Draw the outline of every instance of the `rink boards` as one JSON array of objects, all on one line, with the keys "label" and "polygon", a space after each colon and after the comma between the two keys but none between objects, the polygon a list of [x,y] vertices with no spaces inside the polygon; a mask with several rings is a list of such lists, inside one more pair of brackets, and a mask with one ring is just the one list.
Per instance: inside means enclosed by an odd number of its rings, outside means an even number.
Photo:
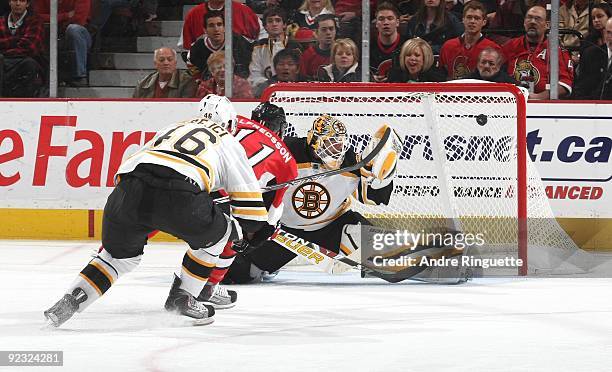
[{"label": "rink boards", "polygon": [[[187,118],[197,107],[197,102],[173,101],[169,102],[105,100],[54,100],[50,101],[1,101],[0,138],[0,238],[65,239],[99,238],[102,207],[113,185],[113,175],[123,158],[133,152],[158,130],[172,122]],[[528,116],[527,126],[529,151],[544,182],[555,215],[578,244],[586,248],[612,249],[612,219],[611,177],[610,154],[612,146],[612,104],[579,103],[529,103],[527,112]],[[236,102],[238,113],[248,116],[256,102]]]}]

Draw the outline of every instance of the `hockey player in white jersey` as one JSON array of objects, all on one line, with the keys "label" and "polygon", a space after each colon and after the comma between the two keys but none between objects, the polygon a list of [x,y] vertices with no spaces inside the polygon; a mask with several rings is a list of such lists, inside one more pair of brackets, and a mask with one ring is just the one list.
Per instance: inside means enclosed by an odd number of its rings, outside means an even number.
[{"label": "hockey player in white jersey", "polygon": [[[361,224],[371,224],[361,214],[350,209],[352,194],[360,203],[375,204],[387,204],[391,196],[398,155],[401,145],[398,136],[392,130],[392,135],[374,160],[364,167],[355,171],[315,180],[291,187],[286,191],[283,202],[285,206],[281,219],[282,229],[335,252],[349,256],[359,248],[350,238],[350,229],[359,229]],[[362,154],[356,154],[350,147],[345,124],[329,115],[323,115],[314,120],[306,138],[285,137],[285,142],[296,159],[298,168],[298,178],[320,173],[326,170],[348,167],[357,163]],[[240,261],[230,268],[229,277],[244,277],[248,272],[239,273],[235,271],[249,271],[251,280],[255,280],[258,272],[264,271],[270,273],[275,272],[294,258],[295,254],[272,241],[268,241],[261,247],[254,250],[242,258],[251,262],[251,268]],[[388,128],[384,124],[374,135],[364,154],[373,149]]]},{"label": "hockey player in white jersey", "polygon": [[[195,324],[207,324],[213,321],[214,308],[196,301],[228,240],[239,241],[243,230],[245,234],[255,232],[267,222],[267,215],[259,185],[243,148],[230,132],[235,126],[235,114],[230,104],[223,120],[213,121],[206,117],[199,117],[172,125],[164,129],[121,165],[116,175],[116,187],[108,198],[104,211],[102,238],[103,250],[83,269],[62,298],[44,314],[53,326],[59,326],[103,295],[120,277],[134,269],[140,263],[149,232],[160,230],[176,236],[189,244],[189,248],[183,258],[179,276],[175,278],[165,304],[166,310],[177,313],[193,320]],[[214,202],[209,194],[219,189],[227,190],[230,202],[231,215],[224,214]]]}]

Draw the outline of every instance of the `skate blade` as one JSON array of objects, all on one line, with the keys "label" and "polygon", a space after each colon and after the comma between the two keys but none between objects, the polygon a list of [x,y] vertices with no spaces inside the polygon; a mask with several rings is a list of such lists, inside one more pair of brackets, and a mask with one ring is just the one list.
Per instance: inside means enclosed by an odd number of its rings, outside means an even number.
[{"label": "skate blade", "polygon": [[212,317],[208,317],[210,318],[199,319],[195,319],[188,321],[194,326],[202,326],[211,324],[214,322],[214,318]]},{"label": "skate blade", "polygon": [[59,324],[58,323],[58,319],[53,319],[53,315],[44,313],[45,321],[45,325],[41,328],[53,329],[57,328],[61,325]]},{"label": "skate blade", "polygon": [[223,310],[232,308],[236,305],[235,303],[224,305],[215,304],[211,302],[209,302],[203,301],[202,303],[213,307],[216,310]]},{"label": "skate blade", "polygon": [[40,328],[41,330],[48,331],[52,331],[57,330],[59,326],[49,318],[47,317],[45,317],[45,322]]}]

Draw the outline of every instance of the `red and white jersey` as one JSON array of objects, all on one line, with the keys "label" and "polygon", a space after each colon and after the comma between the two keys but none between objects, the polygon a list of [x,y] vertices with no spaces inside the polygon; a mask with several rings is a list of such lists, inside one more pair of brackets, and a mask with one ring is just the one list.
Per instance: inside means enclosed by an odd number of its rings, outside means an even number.
[{"label": "red and white jersey", "polygon": [[473,45],[468,49],[465,45],[463,35],[449,40],[444,43],[440,51],[439,65],[447,71],[447,77],[451,80],[460,79],[465,77],[475,71],[479,53],[484,49],[490,47],[500,50],[500,46],[492,40],[482,37]]},{"label": "red and white jersey", "polygon": [[[538,93],[548,89],[549,80],[548,43],[547,38],[535,48],[532,52],[524,35],[510,40],[501,47],[508,65],[508,74],[519,82],[534,82],[534,92]],[[569,54],[566,50],[559,49],[559,84],[567,89],[571,94],[573,82],[573,65]]]},{"label": "red and white jersey", "polygon": [[[237,131],[235,137],[240,143],[245,150],[251,166],[259,183],[261,188],[273,184],[278,184],[290,181],[297,177],[297,167],[295,159],[283,141],[274,133],[264,126],[254,121],[242,116],[237,116],[238,122]],[[277,223],[281,216],[283,211],[283,198],[286,189],[280,189],[269,193],[275,193],[272,203],[268,211],[268,223],[273,225]],[[267,196],[265,199],[269,200]]]}]

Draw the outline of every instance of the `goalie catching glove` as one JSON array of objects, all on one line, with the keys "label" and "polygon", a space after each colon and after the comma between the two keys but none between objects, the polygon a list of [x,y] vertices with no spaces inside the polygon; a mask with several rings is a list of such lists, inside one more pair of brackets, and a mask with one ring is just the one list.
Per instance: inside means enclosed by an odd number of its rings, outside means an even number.
[{"label": "goalie catching glove", "polygon": [[387,128],[391,129],[391,135],[386,143],[373,160],[361,169],[361,175],[364,177],[367,184],[374,189],[379,189],[388,185],[393,179],[395,175],[397,167],[397,163],[401,149],[401,141],[395,130],[384,124],[374,134],[372,139],[368,144],[362,154],[364,156],[370,153],[377,145],[383,136]]}]

